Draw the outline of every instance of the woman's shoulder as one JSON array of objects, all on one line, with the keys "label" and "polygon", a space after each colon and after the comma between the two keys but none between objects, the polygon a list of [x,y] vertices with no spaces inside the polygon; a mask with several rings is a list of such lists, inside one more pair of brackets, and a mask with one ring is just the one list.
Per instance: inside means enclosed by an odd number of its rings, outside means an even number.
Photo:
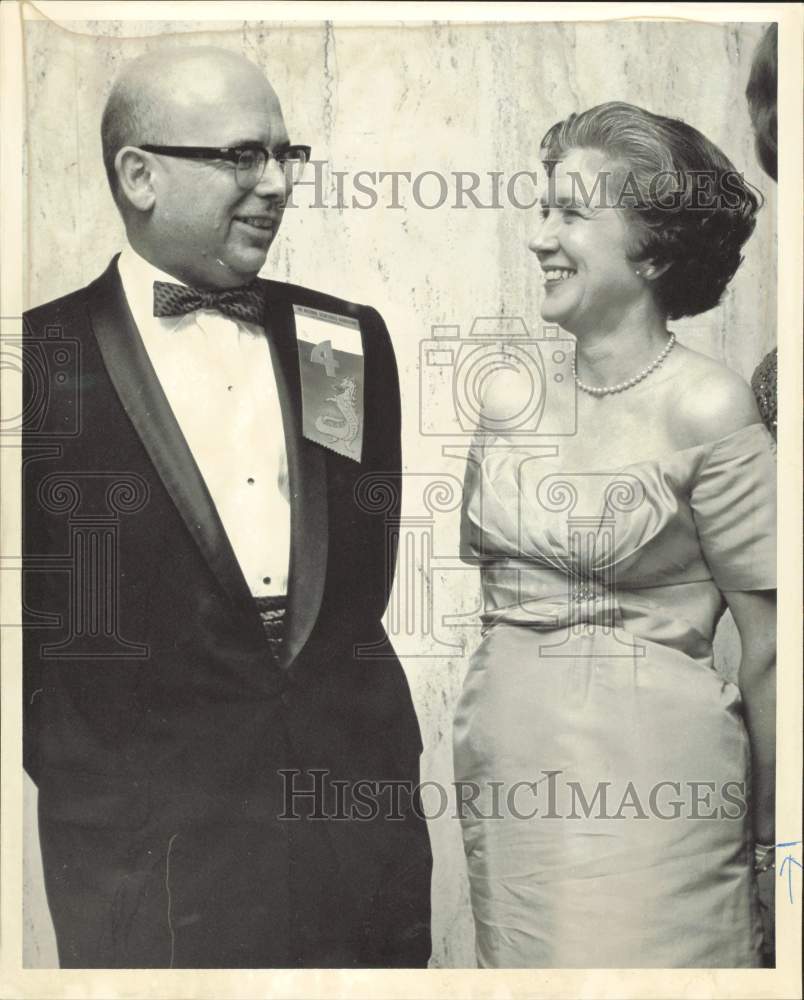
[{"label": "woman's shoulder", "polygon": [[670,403],[674,433],[680,448],[689,448],[720,440],[747,426],[761,422],[753,392],[747,382],[737,373],[723,364],[686,346],[683,351],[683,365],[675,382],[676,391]]}]

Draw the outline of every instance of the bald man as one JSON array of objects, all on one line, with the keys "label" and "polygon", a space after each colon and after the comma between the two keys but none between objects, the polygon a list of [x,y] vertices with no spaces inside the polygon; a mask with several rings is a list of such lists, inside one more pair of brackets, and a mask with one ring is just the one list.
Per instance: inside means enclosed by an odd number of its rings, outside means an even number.
[{"label": "bald man", "polygon": [[55,358],[28,401],[47,400],[24,434],[25,764],[39,790],[39,827],[47,893],[62,967],[381,967],[426,965],[429,954],[429,844],[416,793],[420,736],[406,680],[381,625],[396,554],[388,529],[399,509],[400,413],[397,375],[387,329],[377,311],[308,289],[258,278],[310,149],[291,144],[276,94],[258,67],[241,57],[212,48],[157,51],[129,65],[114,84],[101,122],[104,162],[128,243],[91,285],[25,315],[30,358]]}]

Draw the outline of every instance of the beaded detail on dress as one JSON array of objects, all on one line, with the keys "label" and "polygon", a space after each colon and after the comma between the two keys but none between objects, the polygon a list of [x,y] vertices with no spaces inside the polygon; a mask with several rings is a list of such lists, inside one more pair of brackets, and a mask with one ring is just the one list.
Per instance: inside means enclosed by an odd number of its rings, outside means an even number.
[{"label": "beaded detail on dress", "polygon": [[777,349],[772,349],[757,367],[751,379],[751,386],[756,398],[761,418],[776,441],[777,435],[777,384],[778,380],[777,357]]}]

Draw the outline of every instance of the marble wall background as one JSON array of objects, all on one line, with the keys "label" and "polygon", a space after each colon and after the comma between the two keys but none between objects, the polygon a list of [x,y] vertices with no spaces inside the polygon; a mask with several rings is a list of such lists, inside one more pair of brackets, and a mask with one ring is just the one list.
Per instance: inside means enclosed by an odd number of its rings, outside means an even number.
[{"label": "marble wall background", "polygon": [[[26,24],[26,65],[28,222],[26,236],[29,305],[41,303],[84,284],[101,272],[124,239],[100,163],[100,113],[116,71],[125,61],[145,51],[177,44],[215,44],[242,52],[265,68],[281,98],[292,138],[313,144],[314,156],[340,171],[463,171],[512,173],[536,169],[539,138],[547,127],[571,111],[609,100],[623,100],[687,120],[713,139],[768,199],[738,275],[717,310],[674,326],[686,344],[723,360],[746,377],[775,340],[775,189],[755,162],[743,92],[761,24],[629,23],[391,24],[376,27],[251,23],[136,23]],[[541,290],[536,262],[525,246],[538,221],[536,210],[454,208],[454,184],[445,206],[429,210],[414,204],[409,186],[400,186],[400,208],[391,208],[387,181],[375,209],[338,208],[330,186],[327,208],[311,208],[311,190],[288,212],[264,273],[375,305],[383,312],[394,342],[402,381],[406,468],[416,484],[462,476],[461,460],[441,455],[442,440],[419,433],[419,405],[436,409],[450,403],[419,392],[419,345],[434,325],[459,325],[465,335],[476,316],[520,316],[536,330]],[[418,629],[397,638],[424,732],[423,778],[451,783],[450,730],[452,714],[477,630],[440,627],[440,637],[422,637]],[[473,966],[472,930],[458,823],[448,816],[431,824],[435,864],[433,888],[433,966]],[[457,548],[457,510],[434,515],[434,561],[427,580],[416,557],[409,578],[433,598],[435,614],[471,614],[479,603],[475,573],[448,568]],[[35,789],[26,786],[25,963],[31,967],[57,964],[42,883],[35,824]],[[722,667],[733,673],[738,649],[728,627],[719,643]],[[405,502],[408,513],[421,512],[422,492],[409,486]],[[422,183],[422,200],[435,201],[437,187]],[[477,194],[488,204],[491,189],[481,184]],[[521,199],[531,191],[523,181]]]}]

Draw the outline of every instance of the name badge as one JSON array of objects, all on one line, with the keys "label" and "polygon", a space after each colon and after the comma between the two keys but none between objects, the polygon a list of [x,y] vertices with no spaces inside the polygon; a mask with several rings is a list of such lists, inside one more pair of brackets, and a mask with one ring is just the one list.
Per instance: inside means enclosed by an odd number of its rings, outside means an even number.
[{"label": "name badge", "polygon": [[302,399],[302,429],[304,437],[359,463],[362,453],[364,409],[363,404],[364,362],[362,336],[358,321],[351,317],[294,304],[294,318],[297,338]]}]

